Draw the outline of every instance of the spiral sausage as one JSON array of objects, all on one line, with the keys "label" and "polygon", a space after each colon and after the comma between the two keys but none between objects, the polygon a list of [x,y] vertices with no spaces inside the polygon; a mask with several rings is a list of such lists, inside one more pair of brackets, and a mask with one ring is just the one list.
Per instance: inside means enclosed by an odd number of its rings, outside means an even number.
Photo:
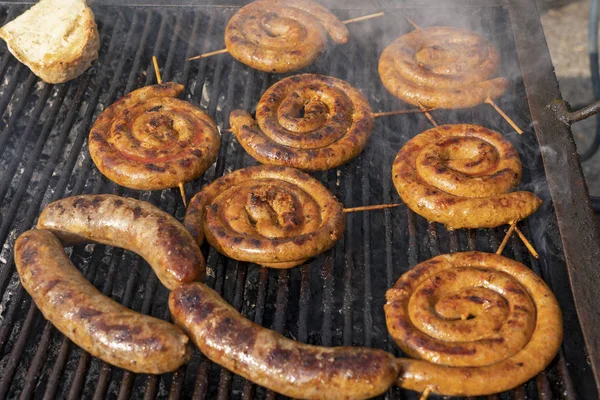
[{"label": "spiral sausage", "polygon": [[477,34],[453,27],[430,27],[418,29],[400,37],[384,50],[379,60],[379,73],[384,86],[393,94],[402,100],[415,105],[421,105],[428,108],[468,108],[483,103],[488,97],[497,98],[505,92],[508,84],[506,78],[493,78],[500,61],[500,55],[495,47]]},{"label": "spiral sausage", "polygon": [[188,102],[174,98],[183,91],[183,85],[171,83],[142,87],[126,95],[107,108],[98,118],[89,134],[89,148],[92,159],[100,171],[110,179],[118,184],[129,188],[143,190],[155,190],[173,187],[198,177],[216,160],[220,143],[220,136],[215,123],[209,115]]},{"label": "spiral sausage", "polygon": [[271,86],[262,96],[257,106],[256,121],[247,113],[241,110],[234,110],[230,117],[230,124],[239,142],[249,154],[260,162],[266,164],[289,166],[310,171],[331,169],[338,166],[357,156],[364,148],[373,128],[373,119],[369,103],[360,92],[344,81],[333,77],[311,74],[303,74],[286,78]]},{"label": "spiral sausage", "polygon": [[181,329],[165,321],[153,317],[140,314],[126,308],[100,293],[75,267],[64,252],[62,244],[49,230],[32,230],[21,234],[15,244],[15,263],[23,286],[31,296],[43,315],[60,331],[76,344],[93,355],[113,365],[138,373],[159,374],[174,371],[190,359],[192,353],[188,338]]},{"label": "spiral sausage", "polygon": [[349,34],[344,24],[337,19],[329,10],[311,1],[305,0],[260,0],[251,3],[242,8],[230,19],[225,32],[225,42],[228,52],[237,60],[251,67],[262,71],[280,73],[292,71],[308,66],[323,53],[327,42],[327,31],[336,43],[347,43]]},{"label": "spiral sausage", "polygon": [[242,316],[213,290],[200,283],[179,286],[169,295],[169,307],[175,322],[185,330],[204,355],[220,365],[256,383],[293,398],[314,399],[363,399],[379,395],[389,389],[398,376],[398,363],[392,355],[381,350],[361,347],[338,347],[328,348],[296,342],[255,324]]},{"label": "spiral sausage", "polygon": [[185,225],[200,244],[205,236],[211,246],[221,253],[234,259],[252,262],[274,268],[291,268],[331,248],[342,235],[345,228],[343,207],[320,182],[306,174],[292,168],[269,166],[257,166],[235,171],[218,179],[204,188],[191,201],[184,220]]},{"label": "spiral sausage", "polygon": [[38,220],[38,228],[51,230],[67,246],[91,241],[124,248],[137,253],[147,261],[165,287],[172,289],[180,284],[205,279],[205,262],[203,256],[191,235],[175,218],[146,202],[112,195],[82,195],[59,200],[48,205],[43,211]]},{"label": "spiral sausage", "polygon": [[468,252],[442,255],[422,263],[403,275],[386,295],[388,303],[384,306],[389,333],[407,354],[423,360],[400,359],[401,371],[397,384],[408,389],[422,391],[429,387],[436,393],[453,396],[476,396],[502,392],[520,385],[539,373],[549,364],[559,350],[563,334],[560,308],[552,292],[540,278],[522,264],[499,255],[477,252]]},{"label": "spiral sausage", "polygon": [[495,227],[525,218],[537,210],[541,204],[541,200],[535,194],[528,192],[507,192],[519,184],[522,170],[518,152],[501,134],[480,126],[464,124],[457,125],[444,125],[425,131],[407,142],[397,155],[392,168],[393,181],[402,200],[415,212],[432,221],[443,223],[450,229]]}]

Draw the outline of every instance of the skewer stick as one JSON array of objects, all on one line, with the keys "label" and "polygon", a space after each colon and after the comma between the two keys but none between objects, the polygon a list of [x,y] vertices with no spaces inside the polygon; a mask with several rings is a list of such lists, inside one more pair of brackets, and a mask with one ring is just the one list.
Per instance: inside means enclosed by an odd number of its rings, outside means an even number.
[{"label": "skewer stick", "polygon": [[343,209],[344,213],[349,213],[363,211],[367,211],[384,209],[396,207],[402,205],[400,204],[380,204],[382,205],[361,206],[360,207],[346,208]]},{"label": "skewer stick", "polygon": [[415,30],[417,30],[421,29],[412,19],[405,15],[406,16],[404,16],[407,21],[412,25]]},{"label": "skewer stick", "polygon": [[509,239],[513,233],[517,226],[517,221],[513,221],[510,225],[510,227],[507,232],[504,238],[497,251],[496,252],[497,255],[501,255],[508,242]]},{"label": "skewer stick", "polygon": [[422,108],[416,109],[409,109],[386,112],[382,112],[374,113],[371,115],[375,118],[386,116],[398,115],[403,114],[416,113],[420,113],[424,112]]},{"label": "skewer stick", "polygon": [[521,239],[528,250],[536,259],[539,259],[539,255],[533,246],[525,236],[519,229],[518,227],[515,227],[515,230],[519,237]]},{"label": "skewer stick", "polygon": [[178,185],[183,202],[185,207],[187,207],[187,203],[185,191],[184,184],[184,182],[180,182]]},{"label": "skewer stick", "polygon": [[342,23],[347,24],[365,20],[379,17],[384,15],[384,12],[381,12],[373,14],[363,16],[342,21]]},{"label": "skewer stick", "polygon": [[425,107],[422,104],[418,103],[419,106],[421,111],[424,113],[429,120],[434,126],[434,127],[438,127],[439,126],[435,120],[433,118],[429,112],[429,110]]},{"label": "skewer stick", "polygon": [[190,61],[208,57],[220,54],[223,54],[228,52],[228,51],[225,47],[225,49],[218,50],[206,53],[196,56],[192,57],[188,59]]},{"label": "skewer stick", "polygon": [[[188,61],[198,60],[199,59],[221,54],[228,53],[227,48],[205,53],[189,58]],[[379,17],[384,15],[384,12],[367,15],[360,17],[354,18],[347,20],[341,22],[347,24],[361,21],[365,20]]]},{"label": "skewer stick", "polygon": [[152,59],[154,67],[157,80],[158,84],[162,84],[162,79],[159,68],[156,56],[152,56]]},{"label": "skewer stick", "polygon": [[485,101],[485,103],[489,104],[513,127],[517,133],[522,134],[523,134],[523,131],[517,126],[513,120],[500,109],[490,97],[488,97]]},{"label": "skewer stick", "polygon": [[419,399],[420,400],[426,400],[431,392],[432,390],[431,386],[428,386],[422,393],[422,394]]}]

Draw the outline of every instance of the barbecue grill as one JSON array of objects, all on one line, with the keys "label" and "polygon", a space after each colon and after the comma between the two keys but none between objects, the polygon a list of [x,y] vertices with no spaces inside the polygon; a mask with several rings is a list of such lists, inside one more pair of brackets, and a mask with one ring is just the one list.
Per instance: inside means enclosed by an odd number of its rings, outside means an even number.
[{"label": "barbecue grill", "polygon": [[[4,42],[0,48],[0,244],[0,398],[261,398],[278,398],[276,394],[255,385],[211,363],[196,350],[190,362],[171,375],[138,375],[110,366],[80,350],[45,320],[19,282],[12,257],[15,237],[33,226],[41,210],[51,201],[77,194],[112,193],[146,200],[182,220],[185,210],[177,190],[142,192],[119,187],[102,176],[92,163],[86,144],[89,131],[99,113],[119,97],[139,87],[156,83],[150,57],[157,55],[165,81],[172,80],[186,85],[184,99],[198,105],[215,118],[222,131],[229,127],[228,114],[237,107],[252,112],[263,91],[282,77],[253,70],[225,55],[187,63],[190,56],[222,48],[225,24],[243,2],[229,0],[220,5],[213,1],[149,1],[125,5],[109,0],[92,4],[101,35],[100,57],[89,71],[72,82],[53,86],[42,82],[7,52]],[[409,108],[385,90],[377,74],[377,60],[384,47],[412,28],[403,16],[409,16],[421,26],[450,25],[478,31],[498,46],[503,57],[500,74],[509,77],[512,86],[496,103],[527,132],[519,137],[491,107],[484,105],[465,110],[442,110],[431,113],[439,123],[476,123],[504,133],[520,151],[524,172],[521,188],[533,191],[544,200],[543,208],[521,225],[541,255],[539,261],[530,256],[518,239],[512,238],[504,254],[528,265],[546,280],[556,295],[563,311],[565,336],[561,351],[545,372],[513,391],[490,398],[597,398],[600,379],[600,318],[594,294],[600,280],[596,265],[600,259],[599,236],[572,136],[567,126],[560,123],[548,105],[560,96],[534,0],[387,1],[363,2],[358,0],[330,5],[341,20],[384,10],[385,17],[350,25],[351,39],[347,45],[330,45],[325,55],[303,72],[325,73],[348,81],[364,93],[375,112]],[[207,260],[207,283],[251,320],[299,341],[322,345],[358,345],[376,347],[403,356],[386,331],[383,307],[386,292],[400,275],[418,263],[441,253],[470,250],[495,252],[507,228],[448,231],[403,207],[348,215],[345,237],[331,250],[298,268],[278,271],[228,259],[206,245],[201,246]],[[400,202],[391,179],[391,163],[405,141],[432,126],[422,114],[409,114],[377,119],[368,147],[356,159],[334,170],[313,174],[347,206]],[[132,253],[102,245],[74,246],[70,259],[104,294],[137,311],[168,320],[167,291],[142,259]],[[223,133],[218,161],[201,178],[185,185],[189,196],[227,172],[255,164],[230,133]],[[24,11],[30,4],[0,1],[0,21],[2,25]],[[416,398],[418,394],[393,387],[384,398]]]}]

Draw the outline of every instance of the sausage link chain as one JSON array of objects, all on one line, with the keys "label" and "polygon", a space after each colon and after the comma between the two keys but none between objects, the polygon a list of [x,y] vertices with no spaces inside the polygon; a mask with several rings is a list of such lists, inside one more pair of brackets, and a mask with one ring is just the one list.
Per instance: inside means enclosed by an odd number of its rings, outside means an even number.
[{"label": "sausage link chain", "polygon": [[386,294],[387,302],[384,307],[389,332],[399,346],[409,355],[422,360],[400,359],[401,371],[397,384],[408,389],[422,391],[429,387],[436,393],[453,396],[475,396],[491,394],[511,389],[528,380],[543,370],[555,356],[562,341],[562,321],[560,309],[553,294],[540,277],[522,264],[499,255],[477,252],[467,252],[442,255],[423,262],[402,276]]},{"label": "sausage link chain", "polygon": [[320,182],[300,171],[288,167],[258,166],[235,171],[218,179],[206,187],[191,200],[185,217],[184,224],[200,244],[205,234],[210,245],[221,253],[238,260],[252,262],[275,268],[288,268],[298,265],[332,247],[343,234],[345,224],[342,206]]},{"label": "sausage link chain", "polygon": [[239,142],[249,154],[260,162],[265,164],[289,166],[309,171],[324,170],[336,167],[357,156],[364,148],[373,128],[373,119],[369,103],[360,92],[344,81],[333,77],[313,74],[302,74],[286,78],[271,86],[262,96],[257,106],[256,121],[245,111],[235,110],[231,113],[230,124]]},{"label": "sausage link chain", "polygon": [[535,194],[528,192],[508,192],[519,184],[522,170],[518,152],[501,134],[480,126],[465,124],[441,126],[425,131],[407,142],[398,153],[392,167],[393,180],[400,197],[415,212],[432,221],[443,223],[450,229],[495,227],[525,218],[537,210],[541,204],[541,200]]},{"label": "sausage link chain", "polygon": [[303,68],[309,65],[324,52],[327,41],[327,31],[336,43],[347,43],[349,34],[344,24],[340,21],[327,9],[311,1],[305,0],[260,0],[251,3],[242,8],[230,19],[225,32],[225,42],[228,52],[237,60],[253,68],[267,72],[283,73]]},{"label": "sausage link chain", "polygon": [[384,50],[379,61],[379,73],[384,86],[397,97],[411,104],[423,106],[427,108],[467,108],[483,103],[488,97],[496,98],[502,95],[506,89],[508,83],[505,78],[492,78],[496,71],[500,60],[500,55],[495,47],[477,34],[456,28],[448,27],[430,27],[418,29],[400,37]]},{"label": "sausage link chain", "polygon": [[215,123],[210,116],[190,103],[174,98],[183,91],[183,86],[172,82],[158,85],[143,87],[128,94],[111,105],[100,115],[92,128],[89,137],[89,148],[92,159],[100,171],[111,180],[123,186],[134,189],[151,190],[170,188],[198,177],[216,160],[220,143],[220,136]]}]

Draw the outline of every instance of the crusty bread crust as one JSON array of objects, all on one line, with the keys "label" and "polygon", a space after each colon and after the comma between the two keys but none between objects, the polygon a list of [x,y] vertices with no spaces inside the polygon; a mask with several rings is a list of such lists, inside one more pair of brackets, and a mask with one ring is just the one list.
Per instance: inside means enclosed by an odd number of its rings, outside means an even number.
[{"label": "crusty bread crust", "polygon": [[63,83],[73,79],[81,74],[90,67],[96,58],[97,60],[100,43],[98,31],[92,10],[86,6],[81,17],[83,28],[77,28],[86,31],[81,35],[85,39],[77,42],[75,51],[69,52],[65,52],[64,57],[59,57],[54,61],[47,63],[41,63],[30,59],[18,46],[12,31],[5,28],[9,25],[0,28],[0,37],[6,41],[9,51],[21,62],[29,67],[33,73],[39,77],[44,81],[52,84]]}]

